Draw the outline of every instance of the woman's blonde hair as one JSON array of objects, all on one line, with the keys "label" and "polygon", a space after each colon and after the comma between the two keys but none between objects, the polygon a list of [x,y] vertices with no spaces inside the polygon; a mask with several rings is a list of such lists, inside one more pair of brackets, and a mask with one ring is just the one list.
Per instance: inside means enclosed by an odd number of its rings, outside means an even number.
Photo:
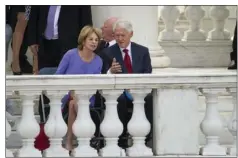
[{"label": "woman's blonde hair", "polygon": [[93,33],[95,33],[97,36],[99,41],[101,39],[102,35],[101,36],[101,31],[97,28],[91,27],[93,26],[86,25],[86,26],[82,28],[78,37],[78,46],[79,50],[82,50],[83,48],[84,43],[87,37],[91,35]]}]

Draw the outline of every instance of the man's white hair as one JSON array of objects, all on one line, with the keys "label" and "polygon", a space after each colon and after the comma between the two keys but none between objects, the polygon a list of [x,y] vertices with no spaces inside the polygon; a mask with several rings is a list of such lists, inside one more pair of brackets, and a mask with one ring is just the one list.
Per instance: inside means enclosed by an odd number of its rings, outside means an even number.
[{"label": "man's white hair", "polygon": [[113,32],[115,32],[115,29],[118,27],[126,29],[128,32],[132,32],[133,30],[133,28],[131,22],[128,21],[123,19],[120,19],[116,21],[113,26]]}]

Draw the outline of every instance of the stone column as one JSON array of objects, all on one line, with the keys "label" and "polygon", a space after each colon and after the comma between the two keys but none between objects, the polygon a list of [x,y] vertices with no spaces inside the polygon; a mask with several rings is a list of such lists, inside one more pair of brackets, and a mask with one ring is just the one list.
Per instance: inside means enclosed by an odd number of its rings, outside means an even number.
[{"label": "stone column", "polygon": [[125,151],[118,146],[118,137],[122,134],[123,130],[123,125],[120,120],[118,115],[117,106],[117,98],[121,95],[122,91],[123,90],[103,90],[103,96],[105,97],[106,103],[105,101],[106,106],[105,115],[104,113],[104,118],[100,125],[100,130],[106,141],[106,146],[100,150],[99,154],[103,157],[118,157],[125,156]]},{"label": "stone column", "polygon": [[[5,128],[6,136],[6,144],[7,142],[7,141],[9,137],[11,134],[11,127],[8,121],[7,120],[6,118],[6,130]],[[7,148],[6,149],[6,157],[14,157],[12,151]]]},{"label": "stone column", "polygon": [[237,155],[236,152],[236,142],[237,138],[236,140],[237,134],[237,119],[236,115],[237,103],[237,95],[236,88],[227,88],[228,92],[232,95],[233,107],[233,111],[228,124],[228,129],[231,134],[232,134],[233,138],[233,142],[232,146],[228,147],[227,153],[229,153],[227,154],[233,156]]},{"label": "stone column", "polygon": [[34,143],[35,139],[38,135],[40,131],[40,129],[39,125],[36,120],[34,115],[34,111],[33,107],[34,103],[34,98],[36,94],[39,94],[39,92],[31,90],[27,91],[21,91],[20,94],[22,101],[22,116],[20,121],[18,125],[17,131],[18,131],[22,139],[22,147],[18,150],[16,158],[17,157],[41,157],[42,155],[40,151],[34,147]]},{"label": "stone column", "polygon": [[201,130],[206,137],[206,144],[201,149],[201,154],[204,156],[222,156],[226,155],[226,151],[225,147],[221,146],[221,145],[219,141],[223,127],[222,121],[219,113],[217,108],[218,106],[218,96],[222,95],[222,94],[224,91],[224,89],[220,88],[215,88],[211,89],[209,88],[205,88],[201,90],[206,99],[206,110],[204,118],[200,125]]},{"label": "stone column", "polygon": [[94,123],[91,118],[90,114],[90,110],[89,106],[90,102],[89,101],[91,97],[96,92],[92,90],[88,90],[80,91],[76,90],[76,93],[78,97],[78,107],[77,116],[72,128],[73,130],[74,135],[77,137],[78,142],[78,146],[75,150],[74,148],[73,156],[76,157],[97,157],[98,155],[96,150],[90,146],[90,141],[93,136],[94,136],[95,130],[96,128]]},{"label": "stone column", "polygon": [[47,91],[48,96],[50,99],[50,112],[49,117],[44,127],[45,134],[49,137],[50,143],[50,147],[44,151],[45,157],[69,157],[69,151],[62,147],[62,137],[64,137],[66,135],[67,131],[67,126],[64,120],[63,120],[61,108],[61,100],[64,95],[67,94],[67,91],[63,91],[51,90],[52,91]]},{"label": "stone column", "polygon": [[181,34],[176,28],[175,30],[176,24],[176,23],[180,15],[180,12],[177,6],[164,6],[160,11],[161,17],[165,25],[165,29],[164,30],[160,32],[159,37],[160,40],[163,41],[180,41],[181,39]]},{"label": "stone column", "polygon": [[211,31],[208,32],[208,39],[209,41],[220,40],[230,40],[230,33],[229,31],[225,29],[225,24],[226,20],[229,16],[229,11],[226,6],[212,6],[210,9],[209,13],[211,18],[212,18],[214,27]]},{"label": "stone column", "polygon": [[147,147],[145,144],[145,140],[146,136],[150,131],[151,126],[149,121],[147,119],[145,114],[144,101],[145,96],[152,90],[148,89],[132,89],[130,91],[133,96],[133,104],[134,104],[132,117],[131,118],[127,126],[129,134],[132,136],[133,140],[133,145],[130,147],[126,149],[127,153],[127,155],[133,157],[148,156],[153,156],[153,154],[151,148]]},{"label": "stone column", "polygon": [[201,21],[205,15],[205,13],[204,9],[200,6],[187,6],[185,10],[185,15],[187,19],[189,22],[189,29],[185,32],[184,39],[186,41],[204,41],[206,40],[206,36],[205,32],[201,29],[200,25]]},{"label": "stone column", "polygon": [[[152,62],[152,65],[153,69],[164,68],[169,66],[170,64],[170,60],[168,56],[166,56],[164,51],[161,47],[158,42],[158,7],[156,6],[92,6],[92,13],[94,26],[99,27],[103,25],[104,20],[105,20],[109,17],[115,16],[121,18],[128,20],[132,23],[133,27],[134,33],[132,40],[133,41],[137,43],[145,46],[149,48],[150,53]],[[145,14],[140,14],[142,13],[147,13]]]}]

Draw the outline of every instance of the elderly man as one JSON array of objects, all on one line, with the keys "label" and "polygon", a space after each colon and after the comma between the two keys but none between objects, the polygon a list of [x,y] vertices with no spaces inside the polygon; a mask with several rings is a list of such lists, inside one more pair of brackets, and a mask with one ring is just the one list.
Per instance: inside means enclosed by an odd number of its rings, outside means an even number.
[{"label": "elderly man", "polygon": [[113,32],[113,27],[116,22],[117,22],[118,18],[116,17],[111,17],[107,19],[104,23],[104,24],[101,29],[102,29],[102,34],[105,45],[105,47],[109,47],[115,44],[116,43]]},{"label": "elderly man", "polygon": [[103,38],[100,43],[100,44],[97,49],[96,52],[102,59],[103,61],[102,74],[103,74],[107,73],[108,67],[105,67],[109,64],[107,63],[112,63],[112,59],[106,54],[105,49],[115,44],[116,42],[113,33],[113,26],[118,19],[117,17],[111,17],[106,20],[101,28],[102,32],[102,38]]},{"label": "elderly man", "polygon": [[[116,42],[116,43],[107,49],[107,55],[113,59],[112,63],[109,63],[110,68],[108,69],[107,73],[111,73],[115,74],[120,73],[137,73],[135,74],[152,73],[152,68],[151,61],[149,53],[148,48],[130,41],[133,35],[133,30],[132,25],[129,21],[123,20],[118,20],[113,27],[113,32]],[[122,134],[119,139],[119,146],[123,148],[128,148],[127,140],[121,138],[126,137],[127,129],[127,125],[132,115],[132,114],[128,112],[128,108],[133,108],[132,97],[128,91],[124,91],[124,92],[118,99],[118,114],[120,119],[124,126],[124,130]],[[145,110],[146,116],[152,126],[152,95],[151,93],[146,96],[145,101]],[[149,137],[148,136],[146,140],[147,142]],[[129,119],[128,117],[129,114]]]}]

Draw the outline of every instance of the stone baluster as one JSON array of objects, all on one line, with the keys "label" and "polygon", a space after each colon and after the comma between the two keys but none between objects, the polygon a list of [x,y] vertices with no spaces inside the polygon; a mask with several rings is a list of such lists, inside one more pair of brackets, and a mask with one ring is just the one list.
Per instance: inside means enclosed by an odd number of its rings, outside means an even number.
[{"label": "stone baluster", "polygon": [[228,30],[224,29],[225,24],[225,20],[227,19],[229,15],[229,10],[225,7],[227,6],[212,6],[210,9],[209,13],[211,18],[212,18],[214,27],[215,28],[210,31],[209,30],[208,36],[208,40],[230,40],[230,32]]},{"label": "stone baluster", "polygon": [[[6,141],[5,139],[7,145],[7,143],[8,139],[11,134],[11,127],[7,119],[6,117]],[[10,150],[6,148],[6,157],[14,157],[12,152]],[[7,97],[11,95],[12,95],[12,93],[8,91],[6,91],[6,95]]]},{"label": "stone baluster", "polygon": [[133,143],[132,147],[128,148],[127,151],[127,155],[130,156],[136,157],[143,156],[153,156],[153,154],[151,148],[147,147],[145,144],[145,140],[146,136],[150,131],[151,126],[149,122],[146,117],[144,107],[144,99],[146,95],[150,92],[150,90],[140,89],[136,90],[131,90],[130,92],[133,96],[133,103],[134,105],[132,117],[129,122],[128,125],[128,131],[130,135],[131,135],[133,139]]},{"label": "stone baluster", "polygon": [[184,40],[187,41],[197,40],[198,41],[202,41],[206,40],[206,36],[204,31],[200,29],[200,25],[201,19],[205,16],[205,12],[203,8],[200,6],[188,6],[185,10],[185,15],[188,20],[190,25],[188,30],[185,32],[184,36]]},{"label": "stone baluster", "polygon": [[47,121],[44,128],[46,134],[49,138],[50,142],[50,147],[44,151],[46,152],[44,153],[46,157],[69,157],[69,151],[62,147],[62,137],[64,137],[66,135],[67,131],[67,126],[64,120],[63,121],[61,106],[61,100],[64,95],[68,93],[65,91],[61,91],[53,90],[51,91],[47,91],[48,96],[50,100],[50,113]]},{"label": "stone baluster", "polygon": [[221,119],[219,113],[217,109],[218,103],[218,97],[223,91],[224,93],[224,89],[214,88],[212,89],[202,89],[202,93],[203,93],[206,99],[206,109],[205,116],[203,120],[200,125],[200,127],[203,133],[206,137],[206,144],[205,146],[201,148],[201,153],[202,155],[211,156],[226,155],[226,149],[219,144],[219,138],[223,128],[222,120]]},{"label": "stone baluster", "polygon": [[237,98],[236,88],[229,88],[228,91],[230,94],[231,92],[233,104],[233,110],[232,115],[228,124],[228,129],[232,135],[234,139],[233,145],[230,147],[228,149],[227,153],[232,156],[236,156],[236,143],[237,129],[236,124],[237,126],[236,110],[237,103],[237,99],[236,96]]},{"label": "stone baluster", "polygon": [[[6,144],[9,136],[10,136],[11,132],[11,127],[7,120],[6,118]],[[6,147],[6,157],[14,157],[12,152],[8,149]]]},{"label": "stone baluster", "polygon": [[74,151],[73,153],[74,157],[94,157],[98,156],[97,151],[93,148],[90,145],[90,141],[91,139],[94,135],[96,128],[94,123],[91,118],[89,104],[90,106],[90,102],[89,101],[91,97],[96,91],[84,90],[86,91],[76,91],[76,93],[78,97],[78,109],[77,116],[72,128],[73,130],[74,135],[77,137],[78,142],[78,146]]},{"label": "stone baluster", "polygon": [[123,125],[120,120],[118,115],[117,108],[117,103],[118,105],[117,99],[122,93],[122,91],[120,90],[103,90],[103,94],[105,98],[106,102],[105,101],[106,107],[104,119],[101,124],[100,127],[101,132],[104,137],[106,141],[106,143],[105,147],[100,150],[100,154],[101,156],[114,157],[118,157],[123,156],[125,155],[125,151],[121,149],[118,145],[118,137],[122,134],[123,130]]},{"label": "stone baluster", "polygon": [[17,130],[22,138],[22,142],[23,142],[22,146],[17,153],[17,157],[41,157],[42,155],[40,151],[34,147],[34,143],[35,139],[38,135],[40,131],[40,129],[39,125],[36,120],[34,114],[34,97],[41,92],[32,91],[30,90],[28,91],[20,91],[20,96],[22,100],[22,115],[20,123],[19,122]]},{"label": "stone baluster", "polygon": [[161,17],[165,25],[165,29],[164,30],[160,32],[159,37],[160,40],[163,41],[177,41],[181,40],[181,33],[176,29],[175,28],[176,23],[179,17],[180,13],[179,8],[178,10],[177,6],[165,6],[160,10]]}]

